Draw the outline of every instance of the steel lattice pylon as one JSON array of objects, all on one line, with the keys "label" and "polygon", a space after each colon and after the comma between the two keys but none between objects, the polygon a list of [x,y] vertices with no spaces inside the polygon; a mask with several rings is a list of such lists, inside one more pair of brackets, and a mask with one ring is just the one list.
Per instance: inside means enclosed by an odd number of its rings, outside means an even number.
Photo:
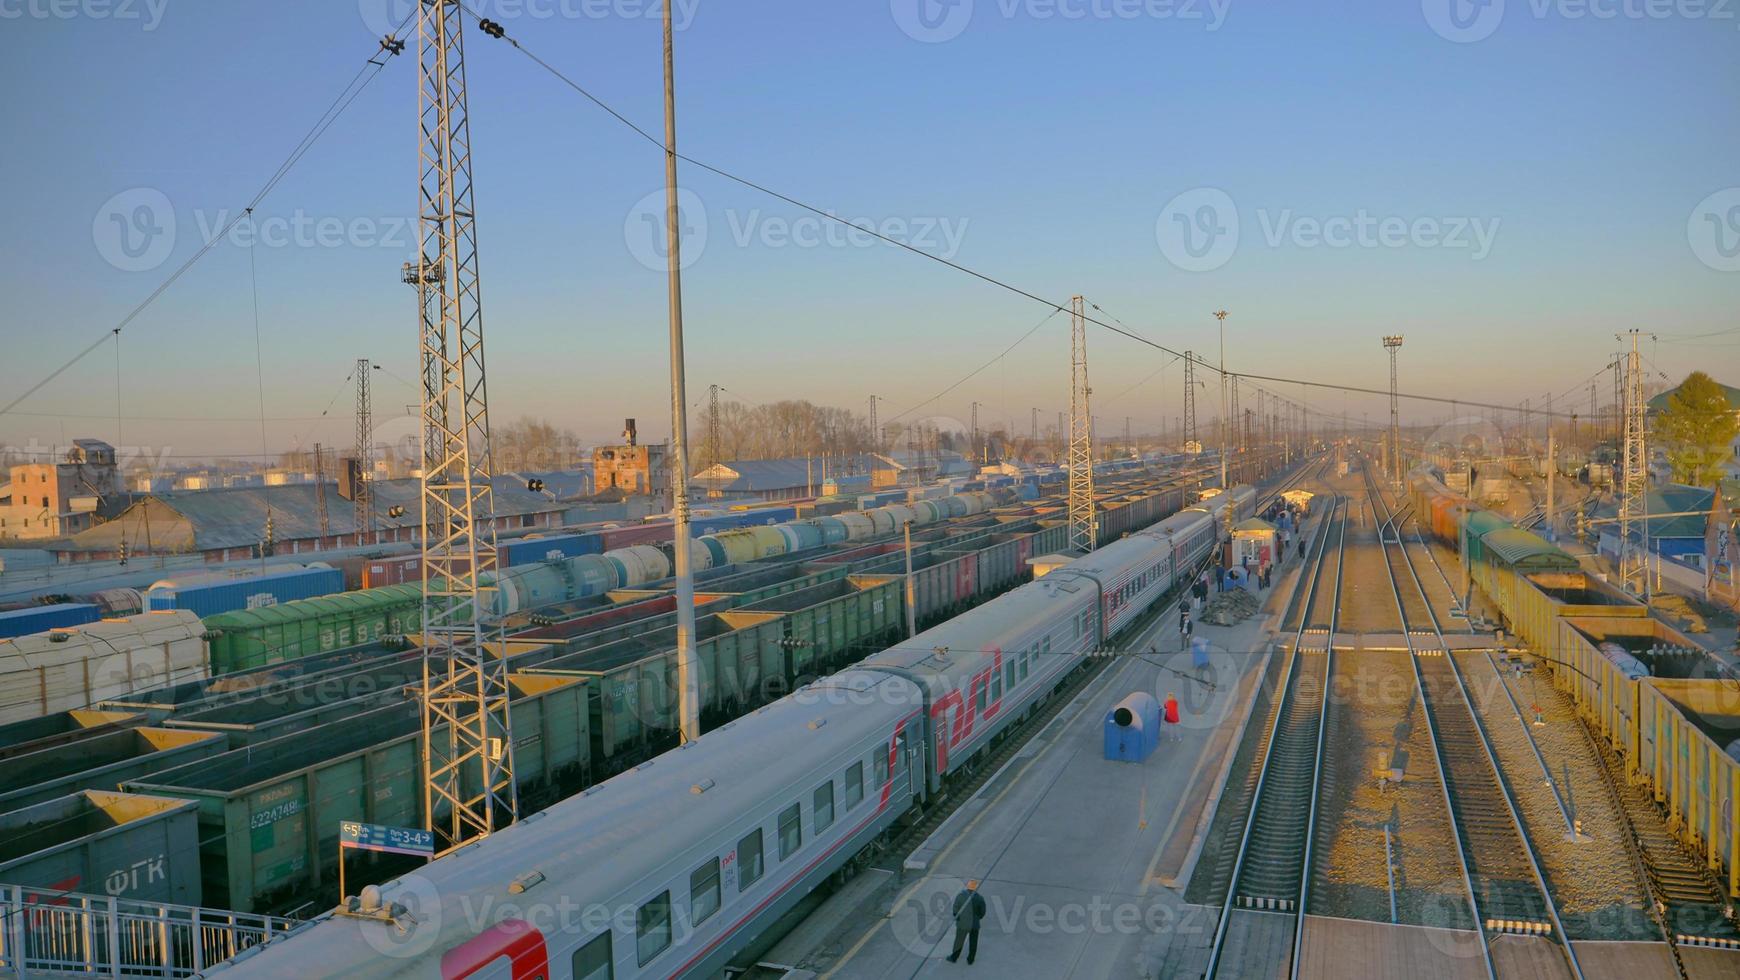
[{"label": "steel lattice pylon", "polygon": [[493,604],[479,580],[496,565],[480,289],[475,233],[461,8],[457,0],[419,0],[419,238],[421,249],[417,269],[407,274],[419,287],[424,460],[422,470],[424,687],[423,714],[424,821],[442,838],[442,850],[452,849],[511,823],[517,814],[505,666],[484,651]]},{"label": "steel lattice pylon", "polygon": [[356,399],[355,425],[356,429],[354,453],[360,478],[352,484],[353,518],[358,544],[363,543],[363,535],[367,535],[371,542],[376,528],[371,481],[373,474],[372,400],[370,385],[371,361],[361,357],[356,363]]},{"label": "steel lattice pylon", "polygon": [[1069,455],[1068,514],[1071,547],[1084,553],[1097,547],[1094,510],[1093,449],[1091,408],[1087,361],[1085,306],[1083,297],[1072,297],[1072,366]]},{"label": "steel lattice pylon", "polygon": [[1200,452],[1200,445],[1198,437],[1195,404],[1195,391],[1196,385],[1194,368],[1195,360],[1193,351],[1186,351],[1184,355],[1184,373],[1183,384],[1184,396],[1182,424],[1183,428],[1182,437],[1184,452],[1190,452],[1189,444],[1196,443]]},{"label": "steel lattice pylon", "polygon": [[[1644,385],[1639,346],[1639,331],[1629,331],[1630,345],[1624,359],[1623,420],[1623,448],[1619,516],[1619,563],[1622,580],[1629,582],[1636,576],[1641,576],[1643,585],[1647,590],[1647,522],[1645,518],[1645,495],[1647,491],[1647,450],[1646,446]],[[1634,522],[1641,525],[1641,533],[1645,539],[1642,547],[1634,546],[1631,537]]]}]

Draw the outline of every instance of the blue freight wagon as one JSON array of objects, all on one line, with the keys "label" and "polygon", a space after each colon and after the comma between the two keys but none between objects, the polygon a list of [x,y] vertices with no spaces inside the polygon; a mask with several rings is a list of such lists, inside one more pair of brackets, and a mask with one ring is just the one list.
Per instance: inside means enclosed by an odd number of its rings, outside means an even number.
[{"label": "blue freight wagon", "polygon": [[695,537],[748,527],[778,524],[796,519],[796,507],[779,507],[691,517],[691,536]]},{"label": "blue freight wagon", "polygon": [[498,544],[498,567],[508,567],[561,558],[574,558],[602,552],[602,543],[598,534],[584,533],[504,540]]},{"label": "blue freight wagon", "polygon": [[181,586],[170,583],[152,587],[145,595],[147,611],[186,609],[203,618],[221,613],[274,605],[295,600],[313,598],[344,591],[344,579],[342,570],[329,567],[309,567],[249,577],[202,582]]},{"label": "blue freight wagon", "polygon": [[21,636],[48,631],[52,629],[78,626],[95,622],[101,617],[97,605],[85,603],[61,603],[57,604],[29,607],[0,613],[0,638]]}]

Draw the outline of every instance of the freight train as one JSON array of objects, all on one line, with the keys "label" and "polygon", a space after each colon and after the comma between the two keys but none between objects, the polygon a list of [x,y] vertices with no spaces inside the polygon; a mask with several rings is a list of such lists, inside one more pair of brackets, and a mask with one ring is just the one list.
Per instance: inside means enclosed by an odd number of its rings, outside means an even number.
[{"label": "freight train", "polygon": [[1719,873],[1728,899],[1740,898],[1740,766],[1731,750],[1740,726],[1740,678],[1688,637],[1652,617],[1650,608],[1593,572],[1585,571],[1576,557],[1448,489],[1433,471],[1421,470],[1410,476],[1409,490],[1418,522],[1434,537],[1459,551],[1471,581],[1515,634],[1551,668],[1554,684],[1568,694],[1591,730],[1621,758],[1628,778],[1647,787],[1681,844]]},{"label": "freight train", "polygon": [[[1241,487],[1179,513],[779,701],[440,860],[415,874],[367,888],[350,914],[329,914],[284,939],[244,952],[214,976],[441,976],[632,978],[715,974],[754,946],[767,929],[831,876],[851,868],[879,837],[941,793],[1000,732],[1047,698],[1069,675],[1190,578],[1215,545],[1223,509],[1249,514],[1255,491]],[[534,915],[537,910],[574,909],[572,917]]]}]

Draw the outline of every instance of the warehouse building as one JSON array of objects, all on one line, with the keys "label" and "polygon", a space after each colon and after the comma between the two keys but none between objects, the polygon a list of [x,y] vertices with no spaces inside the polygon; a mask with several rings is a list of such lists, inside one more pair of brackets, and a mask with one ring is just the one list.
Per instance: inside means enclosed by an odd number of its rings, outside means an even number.
[{"label": "warehouse building", "polygon": [[[84,530],[53,549],[60,562],[100,561],[145,554],[199,554],[211,562],[246,559],[258,554],[270,531],[271,553],[282,556],[312,553],[331,549],[414,541],[420,514],[420,483],[416,480],[387,480],[370,482],[375,498],[376,530],[358,533],[351,503],[340,498],[335,484],[295,484],[153,494],[133,503],[112,520]],[[535,492],[521,476],[498,476],[493,482],[494,525],[497,535],[541,528],[555,528],[576,519],[610,519],[592,516],[597,508],[560,499],[547,486]],[[320,492],[324,490],[327,521],[323,529],[319,517]]]},{"label": "warehouse building", "polygon": [[892,477],[885,483],[875,483],[874,476],[879,470],[892,474],[898,470],[882,457],[863,454],[846,457],[816,458],[803,457],[762,460],[743,460],[717,463],[702,470],[691,479],[691,484],[702,497],[715,500],[756,500],[769,501],[812,497],[824,493],[829,486],[844,487],[848,486],[867,491],[871,485],[893,485]]}]

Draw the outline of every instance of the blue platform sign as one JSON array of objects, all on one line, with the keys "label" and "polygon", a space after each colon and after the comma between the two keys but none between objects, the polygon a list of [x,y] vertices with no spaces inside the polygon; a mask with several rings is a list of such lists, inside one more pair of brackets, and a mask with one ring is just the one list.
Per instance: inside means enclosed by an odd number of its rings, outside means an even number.
[{"label": "blue platform sign", "polygon": [[340,828],[340,846],[373,851],[422,856],[432,856],[434,848],[434,836],[432,831],[342,821]]}]

